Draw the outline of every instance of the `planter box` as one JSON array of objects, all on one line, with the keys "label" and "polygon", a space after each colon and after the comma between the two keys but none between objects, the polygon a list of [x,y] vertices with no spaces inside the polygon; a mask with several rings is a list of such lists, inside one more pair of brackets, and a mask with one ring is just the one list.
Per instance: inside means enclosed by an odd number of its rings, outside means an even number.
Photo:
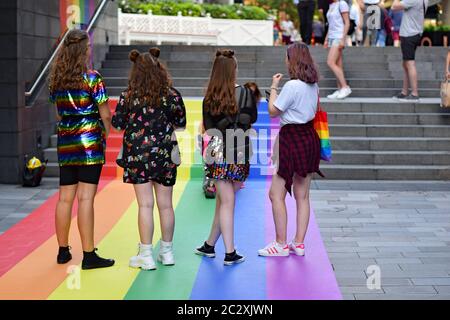
[{"label": "planter box", "polygon": [[433,31],[431,32],[427,31],[423,33],[422,40],[426,38],[430,39],[432,44],[432,46],[443,46],[444,44],[444,36],[446,36],[448,40],[447,41],[447,45],[450,45],[450,32],[444,31]]},{"label": "planter box", "polygon": [[184,17],[180,14],[177,16],[161,16],[149,14],[132,14],[122,13],[119,8],[118,24],[119,22],[119,43],[127,45],[133,42],[155,42],[159,45],[166,43],[198,44],[207,45],[231,46],[238,45],[260,45],[273,46],[273,22],[269,20],[248,20],[226,19],[216,19],[209,17]]}]

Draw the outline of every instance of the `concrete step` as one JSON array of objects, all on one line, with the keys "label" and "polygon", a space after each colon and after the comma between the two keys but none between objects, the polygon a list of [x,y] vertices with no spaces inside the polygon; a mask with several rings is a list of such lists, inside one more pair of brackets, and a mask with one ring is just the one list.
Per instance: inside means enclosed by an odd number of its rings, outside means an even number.
[{"label": "concrete step", "polygon": [[[450,126],[446,125],[402,125],[398,124],[390,125],[381,124],[377,125],[357,124],[337,124],[329,123],[330,136],[351,137],[426,137],[424,138],[433,137],[450,137]],[[258,133],[260,129],[266,132],[270,132],[272,130],[278,130],[279,128],[278,124],[264,123],[258,122],[252,126]]]},{"label": "concrete step", "polygon": [[437,180],[446,180],[450,179],[450,166],[418,166],[396,165],[344,165],[324,164],[320,167],[327,179],[340,180],[347,179],[350,177],[354,180]]},{"label": "concrete step", "polygon": [[332,124],[356,124],[379,125],[388,125],[392,124],[409,125],[450,125],[450,113],[446,114],[436,113],[378,113],[338,113],[328,112],[328,121]]},{"label": "concrete step", "polygon": [[[391,97],[395,95],[399,92],[400,88],[352,88],[352,92],[351,97],[366,97],[370,96],[381,97]],[[206,86],[196,87],[184,87],[176,86],[183,96],[188,97],[200,97],[204,95],[206,90]],[[439,97],[440,93],[439,89],[434,89],[424,88],[419,90],[420,97],[433,98]],[[108,89],[108,93],[112,96],[119,96],[124,89],[124,86],[118,87],[110,86],[106,89]],[[321,97],[325,97],[335,91],[337,87],[326,88],[328,87],[322,87],[320,90]],[[269,89],[268,87],[260,87],[263,91]]]},{"label": "concrete step", "polygon": [[396,152],[411,151],[418,151],[423,152],[432,151],[450,151],[450,137],[436,137],[432,138],[430,137],[426,138],[422,137],[387,137],[339,136],[332,136],[330,137],[332,148],[333,150],[356,151],[392,151]]},{"label": "concrete step", "polygon": [[372,151],[338,150],[334,150],[332,164],[351,164],[358,165],[362,164],[383,165],[396,165],[400,164],[405,165],[450,165],[450,151]]},{"label": "concrete step", "polygon": [[[382,79],[347,79],[350,86],[354,88],[402,88],[402,80]],[[173,77],[172,79],[175,87],[189,87],[187,86],[203,87],[207,85],[209,78],[207,77]],[[237,83],[255,82],[262,87],[270,87],[272,81],[271,77],[258,78],[252,77],[239,77]],[[128,84],[128,77],[105,77],[105,82],[107,86],[118,87],[126,87]],[[425,88],[440,89],[440,81],[436,80],[419,80],[419,88]],[[336,78],[326,78],[322,77],[319,82],[319,87],[334,87],[336,84]],[[280,88],[288,80],[284,79],[281,81]]]}]

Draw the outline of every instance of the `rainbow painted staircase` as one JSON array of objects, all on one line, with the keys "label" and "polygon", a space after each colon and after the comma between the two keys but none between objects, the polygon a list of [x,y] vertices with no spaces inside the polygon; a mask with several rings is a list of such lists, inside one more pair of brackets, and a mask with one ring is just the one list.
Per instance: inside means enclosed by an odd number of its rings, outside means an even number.
[{"label": "rainbow painted staircase", "polygon": [[[192,252],[207,237],[213,216],[215,201],[204,199],[201,186],[202,166],[198,162],[199,154],[194,148],[197,125],[201,117],[201,101],[187,99],[188,125],[186,132],[178,135],[181,147],[183,164],[180,168],[177,183],[174,189],[174,203],[176,219],[174,246],[177,261],[175,266],[165,267],[158,264],[157,271],[141,271],[128,267],[128,258],[136,253],[138,240],[137,219],[137,205],[131,185],[122,184],[121,173],[113,163],[120,147],[121,137],[119,133],[112,133],[108,140],[107,161],[95,203],[96,217],[96,243],[102,255],[116,259],[116,265],[109,269],[80,271],[81,249],[77,228],[76,207],[74,211],[70,242],[74,259],[66,265],[56,265],[57,242],[54,231],[54,210],[59,194],[55,194],[29,216],[0,236],[0,299],[211,299],[338,299],[342,298],[313,213],[306,242],[307,254],[304,258],[295,256],[268,259],[257,256],[256,251],[274,239],[271,206],[267,196],[271,178],[256,165],[243,189],[237,193],[235,241],[239,251],[246,256],[246,262],[229,268],[223,265],[223,246],[220,238],[217,248],[217,257],[213,259],[199,257]],[[157,248],[160,237],[158,214],[155,212],[155,229],[154,242]],[[295,204],[291,198],[288,198],[289,221],[294,222]],[[269,122],[268,117],[263,112],[256,126]],[[270,149],[270,138],[264,141]],[[271,126],[276,128],[277,124],[272,121]],[[294,235],[291,228],[289,236]]]}]

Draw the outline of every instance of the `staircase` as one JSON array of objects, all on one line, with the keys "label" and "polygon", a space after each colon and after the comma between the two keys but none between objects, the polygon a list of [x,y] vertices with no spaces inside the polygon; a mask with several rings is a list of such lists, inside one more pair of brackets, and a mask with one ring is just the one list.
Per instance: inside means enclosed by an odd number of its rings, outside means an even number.
[{"label": "staircase", "polygon": [[[388,47],[384,48],[345,48],[344,63],[348,80],[353,91],[352,97],[342,101],[332,101],[322,98],[322,107],[328,112],[333,153],[333,163],[323,163],[321,168],[328,179],[360,180],[450,180],[450,112],[439,107],[439,86],[447,50],[443,48],[418,48],[417,57],[421,102],[416,104],[397,102],[389,98],[398,92],[402,85],[401,54],[398,48]],[[208,78],[214,54],[216,48],[199,46],[162,46],[161,59],[166,61],[176,88],[180,90],[189,107],[187,112],[194,113],[198,119],[201,104],[189,105],[189,99],[202,97]],[[264,90],[270,87],[272,74],[279,72],[286,73],[284,63],[285,47],[236,47],[235,51],[239,64],[239,83],[254,81]],[[126,86],[130,64],[127,53],[134,47],[144,51],[149,48],[144,46],[112,46],[101,71],[111,96],[118,96]],[[323,98],[335,90],[335,79],[326,65],[326,50],[315,46],[311,51],[321,73],[320,87]],[[105,176],[116,176],[122,174],[116,170],[114,160],[120,147],[120,135],[114,132],[109,140]],[[268,142],[261,138],[254,145],[265,145],[257,151],[258,160],[252,167],[252,177],[264,177],[272,170],[258,159],[265,154]],[[254,127],[257,131],[264,129],[270,132],[278,129],[278,124],[269,118],[264,101],[260,106],[259,118]],[[56,159],[55,148],[45,150],[50,163]],[[198,163],[194,168],[195,176],[202,176],[202,167]],[[52,163],[46,174],[55,175],[57,171]]]}]

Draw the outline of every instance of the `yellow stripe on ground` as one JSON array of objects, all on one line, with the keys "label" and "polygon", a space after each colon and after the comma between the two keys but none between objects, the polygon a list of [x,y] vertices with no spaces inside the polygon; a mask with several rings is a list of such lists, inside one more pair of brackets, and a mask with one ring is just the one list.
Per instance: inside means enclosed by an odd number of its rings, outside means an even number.
[{"label": "yellow stripe on ground", "polygon": [[[137,244],[139,240],[137,220],[138,205],[134,200],[122,217],[99,244],[101,256],[114,258],[116,262],[114,267],[102,269],[83,271],[79,270],[80,266],[75,266],[75,272],[66,278],[47,299],[53,300],[70,300],[93,299],[118,300],[123,299],[125,295],[138,275],[139,270],[128,267],[129,258],[137,252]],[[177,134],[179,140],[191,148],[195,145],[195,137],[197,133],[197,126],[202,117],[198,111],[201,106],[201,101],[185,101],[188,115],[188,124],[186,132]],[[180,145],[183,165],[178,168],[177,184],[174,186],[173,203],[175,209],[178,204],[185,188],[190,179],[190,167],[194,160],[194,152],[183,152],[184,148]],[[155,201],[154,224],[154,246],[160,241],[161,234],[159,214]],[[120,193],[115,196],[120,197]]]}]

